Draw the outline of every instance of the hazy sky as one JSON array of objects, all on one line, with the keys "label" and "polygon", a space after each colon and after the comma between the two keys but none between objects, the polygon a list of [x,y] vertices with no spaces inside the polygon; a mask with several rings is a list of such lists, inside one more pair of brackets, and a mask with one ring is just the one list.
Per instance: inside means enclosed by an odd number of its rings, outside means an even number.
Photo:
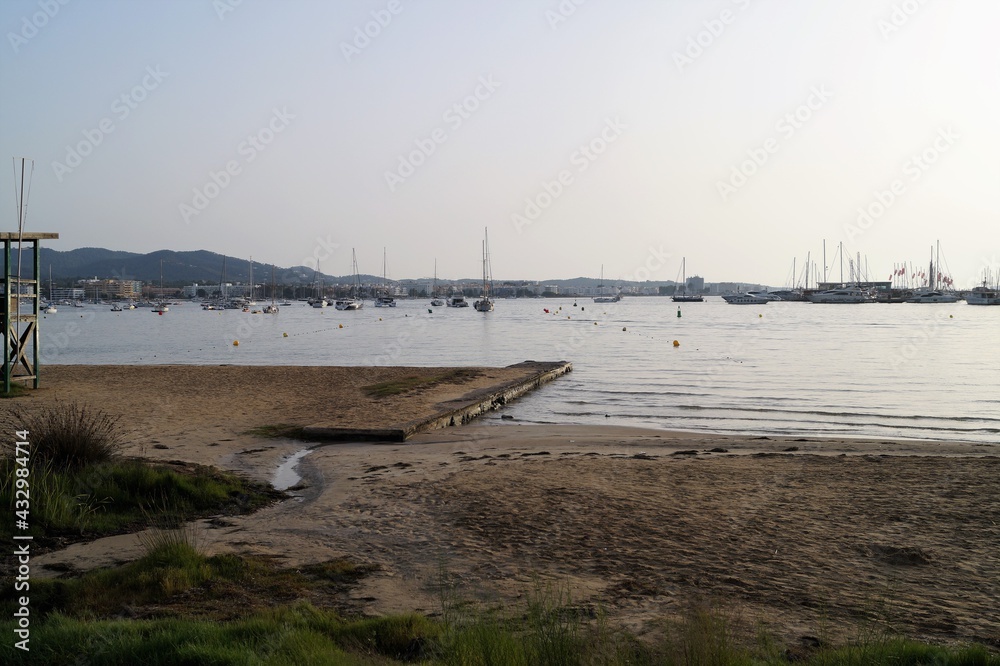
[{"label": "hazy sky", "polygon": [[[834,245],[865,256],[873,278],[887,279],[895,261],[925,262],[936,239],[959,286],[971,286],[984,267],[1000,265],[1000,3],[993,1],[842,0],[837,2],[774,0],[540,0],[535,2],[172,0],[4,0],[0,5],[0,156],[36,159],[26,228],[60,233],[53,250],[95,246],[141,252],[163,249],[204,249],[281,265],[306,264],[316,256],[324,273],[349,273],[353,247],[363,272],[380,273],[384,245],[392,278],[430,276],[436,258],[442,278],[479,275],[483,229],[488,226],[495,277],[536,279],[596,276],[674,279],[685,255],[688,275],[785,285],[795,258],[819,260],[824,238],[835,276]],[[4,229],[17,228],[11,176],[0,181]]]}]

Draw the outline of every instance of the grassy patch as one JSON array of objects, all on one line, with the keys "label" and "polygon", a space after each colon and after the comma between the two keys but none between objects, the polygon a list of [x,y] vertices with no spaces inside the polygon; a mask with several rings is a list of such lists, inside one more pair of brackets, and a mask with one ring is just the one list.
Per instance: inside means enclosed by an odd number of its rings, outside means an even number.
[{"label": "grassy patch", "polygon": [[302,439],[303,427],[289,424],[273,424],[250,429],[245,433],[254,436],[269,438],[287,438]]},{"label": "grassy patch", "polygon": [[[224,621],[205,615],[203,598],[216,595],[223,584],[250,586],[262,597],[269,593],[258,581],[281,575],[280,586],[299,585],[296,595],[319,583],[302,572],[283,571],[265,563],[235,556],[202,557],[195,550],[161,548],[120,571],[90,574],[64,595],[89,599],[89,606],[63,606],[43,617],[33,615],[31,652],[17,651],[7,642],[0,646],[0,661],[13,664],[76,663],[81,657],[94,666],[140,663],[152,665],[183,664],[387,664],[410,663],[457,665],[573,665],[594,664],[750,666],[867,666],[872,664],[926,666],[1000,666],[1000,657],[981,646],[945,648],[895,638],[794,655],[758,638],[746,644],[738,629],[739,618],[719,609],[694,607],[673,623],[665,638],[655,642],[642,642],[624,630],[609,628],[598,614],[567,604],[569,599],[548,589],[531,596],[522,609],[446,607],[442,622],[412,614],[375,618],[349,619],[304,601],[275,597],[272,607],[256,607]],[[141,602],[155,608],[161,617],[142,616],[143,606],[127,608],[136,619],[107,618],[110,607]],[[349,563],[340,562],[316,569],[336,573],[352,571]],[[104,618],[84,619],[101,606],[105,607]],[[0,631],[13,627],[7,612]],[[178,617],[163,617],[165,610],[175,609]]]},{"label": "grassy patch", "polygon": [[[109,535],[143,528],[149,525],[172,526],[185,521],[218,513],[235,514],[249,513],[283,496],[266,485],[251,482],[240,477],[203,466],[151,465],[138,460],[119,459],[76,469],[58,469],[50,465],[36,465],[31,469],[30,482],[31,501],[30,532],[41,546]],[[10,457],[0,459],[0,505],[14,506],[16,462]],[[0,522],[0,538],[10,538],[13,527],[12,521]]]},{"label": "grassy patch", "polygon": [[[199,550],[195,534],[188,529],[152,530],[141,539],[147,554],[135,562],[115,567],[95,570],[74,578],[31,580],[32,617],[41,618],[54,614],[79,619],[110,619],[124,615],[132,618],[181,617],[203,620],[230,621],[247,617],[278,606],[306,602],[328,607],[347,607],[337,602],[364,577],[377,570],[376,566],[355,564],[343,558],[298,569],[283,568],[269,557],[228,554],[206,556]],[[8,589],[3,597],[4,612],[14,610],[15,593]]]},{"label": "grassy patch", "polygon": [[28,430],[31,444],[31,465],[36,466],[50,466],[56,469],[78,469],[91,465],[107,462],[118,455],[125,441],[125,432],[120,423],[120,418],[101,410],[73,403],[60,403],[55,405],[26,410],[19,406],[3,416],[2,425],[9,431]]},{"label": "grassy patch", "polygon": [[468,368],[457,368],[438,375],[410,375],[393,380],[362,387],[362,389],[367,396],[377,398],[382,398],[405,393],[418,389],[428,388],[437,384],[450,383],[460,383],[468,381],[480,375],[480,370]]}]

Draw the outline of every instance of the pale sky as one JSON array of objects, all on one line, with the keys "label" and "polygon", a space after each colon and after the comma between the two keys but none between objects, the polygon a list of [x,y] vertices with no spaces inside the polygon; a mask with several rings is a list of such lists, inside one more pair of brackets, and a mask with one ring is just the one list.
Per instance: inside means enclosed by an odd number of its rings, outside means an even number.
[{"label": "pale sky", "polygon": [[[985,267],[1000,268],[1000,3],[993,1],[858,0],[802,2],[771,0],[551,0],[535,2],[172,0],[5,0],[0,5],[0,156],[36,159],[26,229],[61,233],[52,249],[94,246],[137,252],[204,249],[288,267],[319,256],[324,273],[348,274],[355,247],[361,272],[379,274],[384,246],[392,278],[430,276],[436,258],[442,278],[478,276],[483,230],[488,226],[495,278],[534,279],[596,276],[674,280],[685,255],[688,275],[780,285],[787,283],[794,258],[818,260],[826,238],[831,269],[834,245],[866,258],[874,279],[887,279],[895,262],[925,263],[937,239],[958,286],[972,286]],[[17,228],[11,176],[0,180],[3,229]]]}]

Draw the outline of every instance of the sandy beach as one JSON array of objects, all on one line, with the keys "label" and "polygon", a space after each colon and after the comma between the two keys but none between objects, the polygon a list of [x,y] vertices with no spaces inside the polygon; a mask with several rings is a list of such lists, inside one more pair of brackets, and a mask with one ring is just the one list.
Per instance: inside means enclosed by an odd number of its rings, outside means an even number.
[{"label": "sandy beach", "polygon": [[[252,515],[201,522],[199,530],[205,548],[275,555],[292,566],[343,557],[380,567],[353,592],[352,603],[364,613],[439,612],[442,579],[466,597],[514,603],[541,581],[563,586],[577,604],[605,612],[609,619],[641,634],[658,631],[661,619],[676,616],[692,603],[722,603],[750,625],[763,626],[793,644],[821,634],[834,641],[854,638],[866,617],[886,620],[906,635],[934,641],[978,641],[1000,648],[1000,484],[1000,458],[995,445],[855,439],[832,440],[682,433],[613,427],[498,425],[473,424],[424,433],[407,442],[322,444],[248,434],[253,427],[314,422],[317,412],[346,420],[404,419],[480,387],[509,379],[504,369],[485,369],[468,383],[440,386],[373,405],[357,389],[415,370],[386,368],[113,367],[55,366],[44,368],[43,388],[10,402],[25,408],[73,398],[123,416],[131,430],[128,454],[212,465],[269,482],[287,457],[305,450],[291,498]],[[142,552],[133,534],[79,544],[35,558],[36,564],[78,570],[130,560]]]}]

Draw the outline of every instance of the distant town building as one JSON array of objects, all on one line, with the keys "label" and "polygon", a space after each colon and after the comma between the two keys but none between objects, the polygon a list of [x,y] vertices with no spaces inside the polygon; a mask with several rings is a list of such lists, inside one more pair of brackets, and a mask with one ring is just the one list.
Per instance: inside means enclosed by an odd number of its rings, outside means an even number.
[{"label": "distant town building", "polygon": [[141,281],[122,279],[95,279],[78,280],[77,284],[81,286],[79,291],[85,292],[79,298],[102,298],[135,300],[141,297],[143,285]]},{"label": "distant town building", "polygon": [[705,287],[705,281],[703,277],[697,276],[693,276],[687,279],[686,288],[689,293],[701,293]]},{"label": "distant town building", "polygon": [[51,296],[52,300],[81,300],[85,298],[85,293],[84,289],[78,288],[55,288],[51,290]]},{"label": "distant town building", "polygon": [[187,298],[192,298],[201,297],[198,292],[202,292],[204,297],[220,297],[225,299],[238,298],[243,298],[250,295],[250,285],[240,283],[236,284],[230,283],[224,283],[202,284],[194,283],[194,284],[183,287],[181,291],[182,295]]}]

